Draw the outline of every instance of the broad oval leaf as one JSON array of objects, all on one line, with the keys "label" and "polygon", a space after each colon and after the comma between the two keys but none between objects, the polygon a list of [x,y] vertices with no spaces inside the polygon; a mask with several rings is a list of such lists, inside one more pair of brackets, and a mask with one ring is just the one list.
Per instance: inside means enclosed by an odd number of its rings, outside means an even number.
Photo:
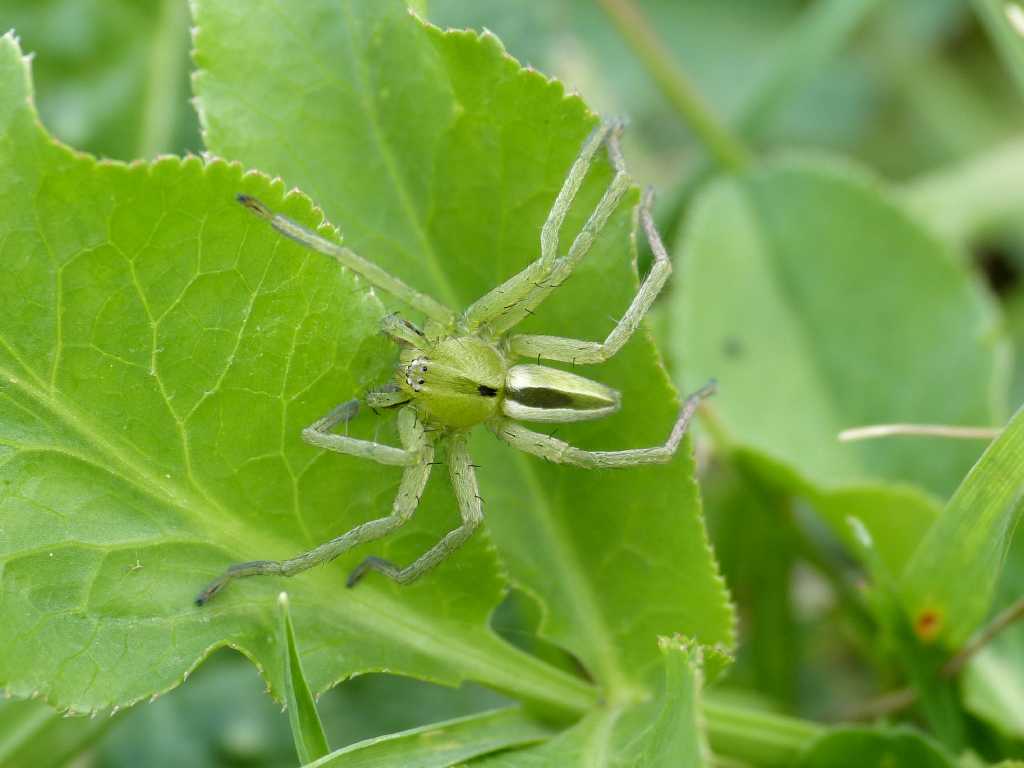
[{"label": "broad oval leaf", "polygon": [[[711,406],[711,425],[730,447],[752,454],[798,492],[828,508],[839,535],[845,535],[845,517],[862,505],[876,541],[886,540],[895,566],[902,566],[937,510],[934,499],[950,494],[982,448],[967,441],[903,438],[842,444],[836,437],[842,429],[868,424],[902,422],[984,425],[996,418],[1003,401],[1001,363],[1004,341],[993,305],[952,251],[902,208],[880,183],[850,164],[819,158],[783,158],[738,177],[720,179],[700,195],[684,229],[673,311],[671,351],[687,386],[713,374],[721,380],[721,394]],[[897,507],[905,503],[916,524],[908,527]],[[883,505],[893,512],[884,518],[876,513]],[[921,490],[879,488],[913,485]]]}]

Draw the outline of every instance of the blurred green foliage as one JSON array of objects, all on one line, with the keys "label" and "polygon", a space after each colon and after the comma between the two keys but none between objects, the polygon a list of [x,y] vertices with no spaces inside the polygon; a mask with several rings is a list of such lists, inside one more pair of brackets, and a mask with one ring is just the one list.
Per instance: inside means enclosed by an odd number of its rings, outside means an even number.
[{"label": "blurred green foliage", "polygon": [[[717,113],[762,157],[793,148],[842,154],[877,174],[884,194],[816,159],[810,174],[785,165],[729,181],[693,204],[692,193],[709,159],[605,14],[590,0],[512,3],[501,0],[429,0],[420,11],[435,24],[494,30],[513,56],[576,89],[601,113],[629,116],[626,150],[635,177],[662,190],[660,218],[683,277],[656,324],[677,383],[714,371],[728,388],[738,348],[789,361],[781,371],[759,361],[740,400],[725,401],[708,431],[726,447],[701,478],[712,539],[741,618],[738,660],[715,694],[761,710],[818,720],[843,718],[876,695],[904,684],[907,674],[862,585],[872,566],[853,544],[846,516],[862,514],[886,569],[902,565],[983,446],[915,443],[867,447],[853,463],[832,453],[831,431],[860,421],[934,416],[946,421],[1002,423],[1024,398],[1024,354],[1015,354],[1024,342],[1024,197],[1019,190],[1024,164],[1018,151],[999,155],[1000,187],[993,167],[974,177],[958,172],[1020,141],[1024,124],[1024,98],[986,28],[994,18],[959,0],[897,0],[871,4],[847,40],[768,103],[760,102],[767,83],[785,66],[797,29],[824,0],[637,1],[679,64]],[[189,15],[184,1],[0,0],[0,30],[14,28],[33,60],[39,110],[48,130],[75,148],[122,160],[201,151],[199,124],[190,102]],[[286,721],[247,662],[221,651],[178,690],[105,721],[56,721],[45,705],[21,701],[0,707],[0,736],[30,733],[29,739],[0,741],[0,756],[11,765],[44,765],[87,749],[92,765],[294,766],[294,752]],[[913,254],[921,266],[893,280],[882,257],[859,264],[893,299],[869,337],[894,362],[863,380],[843,372],[825,386],[811,376],[792,386],[787,403],[764,396],[785,389],[799,364],[779,330],[811,339],[816,354],[853,369],[869,355],[855,307],[842,305],[851,276],[837,280],[825,259],[806,269],[818,241],[793,242],[792,221],[823,232],[840,226],[856,260],[858,225]],[[394,676],[368,675],[345,682],[321,697],[318,707],[332,747],[505,704],[508,700],[472,684],[453,690]],[[999,637],[965,669],[960,690],[972,765],[1024,755],[1024,628],[1016,626]],[[837,765],[835,754],[857,754],[860,765],[955,765],[946,748],[912,730],[867,728],[832,732],[814,743],[798,763],[809,768]],[[778,305],[787,322],[768,324],[761,294],[745,299],[734,291],[751,262],[730,273],[719,256],[724,240],[742,238],[745,205],[754,208],[751,242],[766,238],[775,246],[755,254],[769,274],[788,271]],[[571,671],[575,661],[535,637],[537,605],[519,592],[502,630]],[[1024,589],[1024,547],[1017,536],[988,615],[1018,600]],[[938,312],[948,331],[924,344],[886,329],[911,317],[924,329]],[[854,406],[845,422],[789,416],[817,397],[838,399],[837,411]],[[723,342],[744,309],[753,310],[735,346]],[[917,213],[914,221],[896,221],[901,200]],[[574,732],[548,750],[573,749]],[[850,488],[850,480],[902,483]],[[697,210],[707,243],[692,233]],[[797,430],[813,430],[813,454]],[[846,325],[851,337],[827,336]],[[773,341],[787,348],[768,355]]]}]

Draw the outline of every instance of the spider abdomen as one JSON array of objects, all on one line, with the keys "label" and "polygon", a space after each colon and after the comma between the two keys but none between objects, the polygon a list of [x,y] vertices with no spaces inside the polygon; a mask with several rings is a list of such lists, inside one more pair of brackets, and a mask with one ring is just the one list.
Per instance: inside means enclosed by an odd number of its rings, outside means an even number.
[{"label": "spider abdomen", "polygon": [[540,422],[566,422],[596,419],[617,411],[620,405],[620,396],[617,391],[600,383],[567,371],[534,364],[523,364],[510,367],[506,376],[504,399],[501,405],[504,414],[515,419]]}]

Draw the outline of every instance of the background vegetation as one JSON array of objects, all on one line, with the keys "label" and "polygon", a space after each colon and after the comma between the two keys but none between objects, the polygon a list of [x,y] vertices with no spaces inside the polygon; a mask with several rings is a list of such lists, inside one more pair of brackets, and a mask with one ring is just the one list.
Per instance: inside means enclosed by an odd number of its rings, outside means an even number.
[{"label": "background vegetation", "polygon": [[[1020,626],[1024,549],[1012,540],[1024,488],[1024,358],[1014,352],[1024,337],[1024,21],[1024,8],[997,0],[639,1],[426,0],[411,17],[399,1],[325,0],[298,4],[0,0],[0,73],[0,344],[0,682],[12,700],[0,706],[0,763],[7,765],[291,765],[352,744],[328,765],[472,765],[977,766],[1024,758],[1024,627]],[[344,571],[365,553],[288,582],[240,583],[202,612],[189,599],[226,562],[292,554],[389,505],[398,476],[302,446],[297,432],[333,404],[386,377],[393,353],[375,332],[389,300],[263,228],[231,201],[243,190],[315,227],[322,213],[357,251],[460,308],[535,256],[540,223],[595,114],[629,116],[625,150],[634,179],[659,190],[658,219],[677,269],[650,329],[594,375],[624,391],[626,408],[612,419],[564,430],[584,447],[659,443],[675,409],[672,387],[688,392],[714,374],[722,384],[689,451],[665,468],[598,473],[541,465],[476,436],[488,531],[428,580],[405,590],[372,580],[351,593],[340,589]],[[633,194],[579,274],[530,321],[534,329],[601,338],[634,286]],[[888,421],[1006,428],[995,442],[908,437],[840,444],[841,429]],[[435,481],[411,530],[375,550],[406,561],[444,530],[455,514],[447,489]],[[576,231],[609,176],[604,165],[589,180],[563,234]],[[455,718],[464,718],[383,741],[362,741]],[[368,420],[353,428],[385,435],[392,425]]]}]

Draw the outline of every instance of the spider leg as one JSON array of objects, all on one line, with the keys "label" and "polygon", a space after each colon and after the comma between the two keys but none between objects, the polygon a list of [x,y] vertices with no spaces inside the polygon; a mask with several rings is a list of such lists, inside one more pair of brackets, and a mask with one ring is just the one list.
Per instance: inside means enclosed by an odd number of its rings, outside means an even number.
[{"label": "spider leg", "polygon": [[350,249],[329,240],[283,215],[273,212],[257,199],[240,193],[237,197],[239,202],[260,217],[266,220],[280,233],[313,250],[333,258],[346,267],[360,275],[373,285],[391,294],[411,307],[443,325],[450,325],[456,317],[453,312],[435,299],[409,286],[377,265],[363,258]]},{"label": "spider leg", "polygon": [[[204,605],[234,579],[263,575],[291,576],[323,563],[329,562],[356,546],[385,536],[407,522],[415,511],[430,474],[434,453],[433,444],[428,438],[412,409],[404,409],[399,416],[399,427],[406,453],[412,458],[404,470],[397,495],[390,515],[360,524],[341,535],[310,550],[288,559],[279,561],[263,560],[234,564],[201,591],[195,601],[198,606]],[[317,425],[329,418],[335,418],[337,413],[346,403],[333,411]],[[365,455],[355,450],[344,450],[355,455]],[[400,449],[390,448],[394,452]]]},{"label": "spider leg", "polygon": [[483,519],[481,503],[476,479],[467,445],[469,433],[463,432],[452,436],[449,442],[448,462],[451,480],[458,504],[462,522],[460,526],[451,531],[435,545],[409,565],[402,567],[378,557],[368,557],[353,570],[348,579],[347,586],[352,588],[371,570],[375,570],[402,584],[408,584],[436,566],[460,547],[468,540]]},{"label": "spider leg", "polygon": [[489,423],[489,428],[500,439],[525,452],[558,463],[565,463],[587,468],[612,468],[661,463],[665,463],[671,460],[701,401],[715,392],[716,385],[713,380],[702,388],[687,397],[680,410],[676,421],[666,442],[662,446],[614,451],[589,451],[578,448],[552,436],[530,430],[509,419],[501,418]]},{"label": "spider leg", "polygon": [[[351,420],[358,410],[359,400],[351,400],[339,405],[326,415],[303,430],[302,437],[306,442],[324,449],[368,459],[387,465],[404,466],[414,465],[420,461],[420,450],[416,448],[398,448],[373,441],[354,438],[344,435],[334,434],[329,431],[339,422]],[[409,429],[408,422],[416,423],[416,413],[410,409],[405,409],[400,413],[399,420],[400,433]],[[397,403],[384,403],[390,394],[385,392],[378,397],[368,397],[372,405],[386,407]],[[403,396],[401,392],[393,394]]]},{"label": "spider leg", "polygon": [[[557,287],[569,276],[586,254],[630,185],[618,143],[622,127],[619,123],[603,123],[585,142],[541,230],[541,256],[521,271],[479,299],[464,312],[462,322],[471,331],[486,323],[495,334],[503,333],[523,320]],[[592,213],[564,256],[558,254],[559,233],[568,212],[601,144],[606,142],[615,175]]]},{"label": "spider leg", "polygon": [[543,335],[518,334],[510,337],[510,349],[515,354],[528,357],[583,364],[603,362],[616,354],[637,329],[673,271],[670,260],[654,224],[651,212],[653,192],[648,189],[640,209],[640,219],[654,255],[654,260],[650,270],[639,288],[626,312],[603,342],[590,341]]}]

